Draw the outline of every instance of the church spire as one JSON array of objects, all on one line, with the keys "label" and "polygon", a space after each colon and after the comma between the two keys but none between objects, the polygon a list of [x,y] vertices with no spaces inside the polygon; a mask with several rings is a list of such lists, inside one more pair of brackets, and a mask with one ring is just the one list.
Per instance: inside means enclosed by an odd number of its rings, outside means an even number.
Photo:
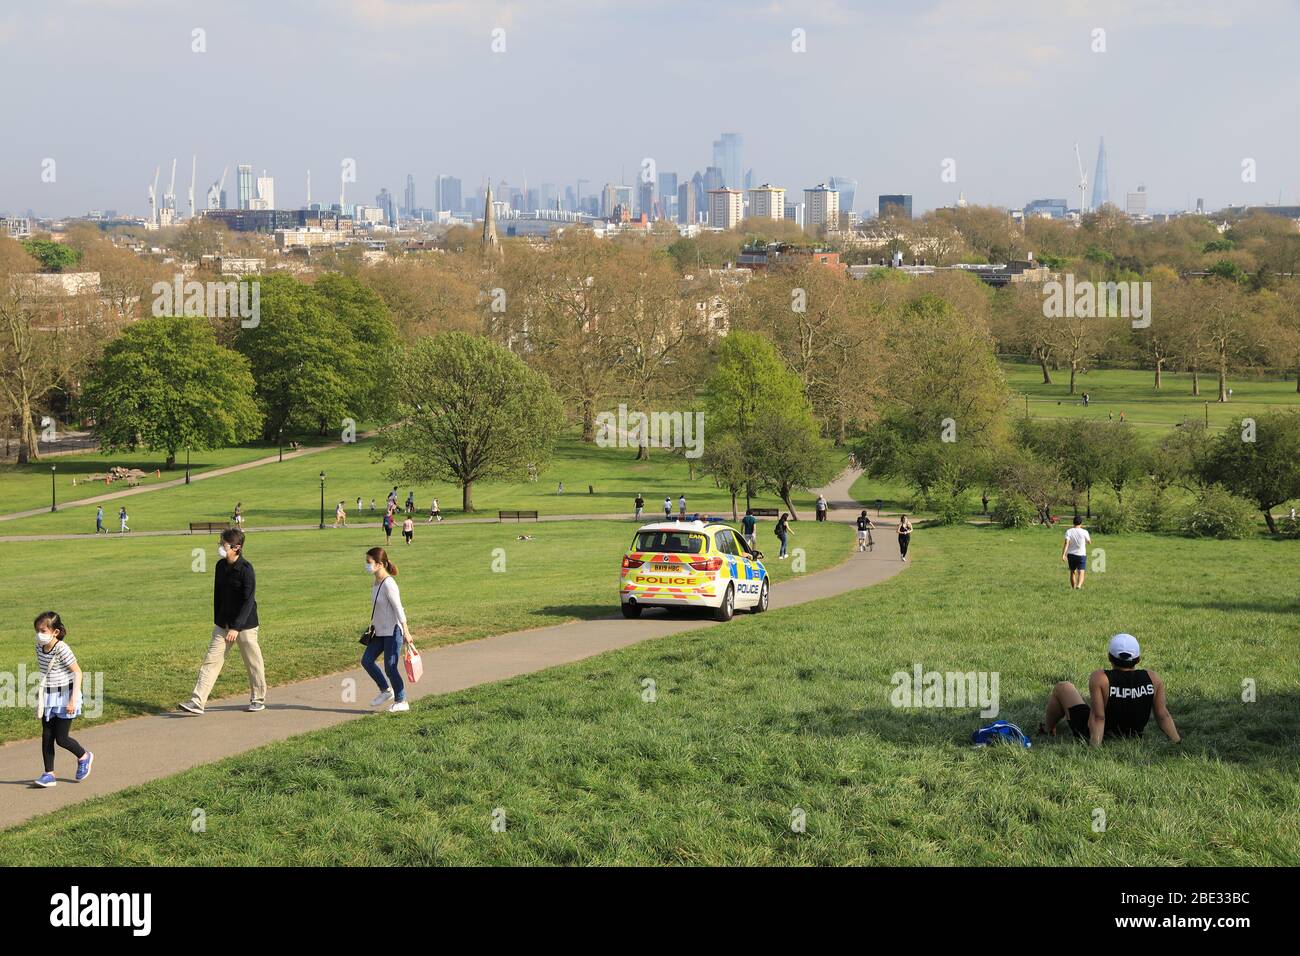
[{"label": "church spire", "polygon": [[497,235],[490,178],[487,184],[484,217],[484,223],[482,239],[482,247],[485,252],[500,256],[503,251]]}]

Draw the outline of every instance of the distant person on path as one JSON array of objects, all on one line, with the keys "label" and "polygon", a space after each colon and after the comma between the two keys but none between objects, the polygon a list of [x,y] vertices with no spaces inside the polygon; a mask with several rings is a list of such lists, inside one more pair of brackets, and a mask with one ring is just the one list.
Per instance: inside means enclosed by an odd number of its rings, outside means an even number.
[{"label": "distant person on path", "polygon": [[867,511],[863,508],[856,520],[858,551],[863,552],[869,548],[874,551],[874,543],[872,532],[875,526],[869,517]]},{"label": "distant person on path", "polygon": [[741,521],[743,534],[746,542],[751,550],[757,550],[756,537],[756,529],[757,519],[751,508],[746,510],[746,514]]},{"label": "distant person on path", "polygon": [[679,510],[679,517],[681,520],[685,520],[686,514],[687,504],[685,495],[683,493],[679,498],[678,502]]},{"label": "distant person on path", "polygon": [[1056,736],[1058,723],[1065,718],[1074,738],[1086,740],[1095,748],[1107,739],[1140,737],[1153,713],[1158,725],[1170,741],[1178,745],[1183,740],[1166,705],[1165,685],[1154,671],[1137,668],[1141,653],[1138,639],[1127,633],[1113,635],[1108,645],[1108,658],[1113,668],[1095,670],[1089,677],[1089,703],[1085,701],[1073,683],[1065,680],[1056,684],[1048,698],[1043,722],[1038,729],[1039,734]]},{"label": "distant person on path", "polygon": [[1120,411],[1119,420],[1123,424],[1126,420],[1126,412],[1122,410]]},{"label": "distant person on path", "polygon": [[644,499],[639,491],[634,500],[634,504],[635,510],[634,519],[639,520],[642,514],[644,506]]},{"label": "distant person on path", "polygon": [[901,515],[897,531],[901,561],[907,562],[907,554],[909,549],[912,530],[912,525],[906,515]]},{"label": "distant person on path", "polygon": [[981,496],[982,508],[982,513],[986,516],[990,515],[988,507],[989,499],[986,491],[983,491]]},{"label": "distant person on path", "polygon": [[362,513],[363,507],[363,498],[359,495],[356,501],[356,512],[359,517]]},{"label": "distant person on path", "polygon": [[433,523],[435,520],[441,522],[442,518],[438,498],[434,497],[431,504],[428,521],[425,523]]},{"label": "distant person on path", "polygon": [[666,496],[664,500],[663,508],[665,516],[665,520],[671,518],[672,506],[671,497]]},{"label": "distant person on path", "polygon": [[233,512],[232,517],[235,527],[242,527],[243,521],[242,502],[237,503]]},{"label": "distant person on path", "polygon": [[119,510],[120,532],[121,533],[129,532],[127,509],[123,505]]},{"label": "distant person on path", "polygon": [[403,536],[407,545],[411,544],[413,540],[414,522],[412,518],[408,515],[403,523]]},{"label": "distant person on path", "polygon": [[788,555],[788,542],[789,536],[794,533],[789,527],[789,513],[782,513],[774,528],[774,532],[780,541],[780,548],[778,559],[785,559]]},{"label": "distant person on path", "polygon": [[102,505],[97,507],[96,518],[96,534],[103,533],[107,534],[107,531],[103,524],[104,514]]},{"label": "distant person on path", "polygon": [[409,492],[405,502],[405,511],[407,515],[412,514],[414,510],[415,500],[413,490]]},{"label": "distant person on path", "polygon": [[1067,563],[1070,574],[1070,585],[1072,589],[1082,589],[1086,573],[1087,551],[1091,541],[1088,531],[1083,528],[1082,516],[1074,515],[1073,526],[1065,532],[1061,560]]},{"label": "distant person on path", "polygon": [[344,503],[341,499],[336,506],[336,519],[333,527],[338,528],[341,526],[347,528],[346,517],[346,512],[344,507]]},{"label": "distant person on path", "polygon": [[398,491],[395,485],[390,492],[387,499],[387,505],[390,512],[396,509],[397,505],[397,495]]},{"label": "distant person on path", "polygon": [[817,522],[824,522],[827,516],[828,506],[824,495],[819,494],[815,506]]},{"label": "distant person on path", "polygon": [[[370,702],[372,707],[378,707],[393,700],[388,712],[409,711],[401,669],[401,654],[404,644],[410,644],[412,639],[395,577],[398,570],[388,557],[384,549],[376,547],[366,551],[366,572],[373,575],[371,628],[373,635],[367,643],[361,662],[363,667],[379,688],[380,694]],[[382,672],[375,663],[381,652],[384,657],[384,668]]]},{"label": "distant person on path", "polygon": [[562,481],[560,481],[557,486],[557,490],[556,494],[561,496],[564,492],[564,486]]},{"label": "distant person on path", "polygon": [[74,755],[78,760],[75,780],[79,782],[89,776],[94,756],[69,735],[73,720],[81,714],[83,674],[71,649],[66,642],[67,631],[57,613],[48,610],[36,617],[34,622],[37,659],[41,676],[38,697],[37,717],[42,723],[42,753],[44,773],[33,782],[37,787],[48,788],[58,784],[53,772],[56,744]]},{"label": "distant person on path", "polygon": [[376,510],[376,500],[372,497],[369,504],[369,512],[373,514]]},{"label": "distant person on path", "polygon": [[237,644],[248,672],[250,688],[249,713],[265,710],[266,684],[264,664],[259,642],[259,624],[257,611],[254,567],[243,556],[245,533],[238,529],[228,529],[222,533],[218,553],[221,559],[216,566],[214,576],[214,625],[207,654],[202,664],[190,699],[180,704],[180,709],[195,715],[203,714],[210,694],[221,672],[230,647]]},{"label": "distant person on path", "polygon": [[383,518],[382,523],[386,539],[386,545],[391,544],[391,536],[394,524],[393,513],[389,510]]}]

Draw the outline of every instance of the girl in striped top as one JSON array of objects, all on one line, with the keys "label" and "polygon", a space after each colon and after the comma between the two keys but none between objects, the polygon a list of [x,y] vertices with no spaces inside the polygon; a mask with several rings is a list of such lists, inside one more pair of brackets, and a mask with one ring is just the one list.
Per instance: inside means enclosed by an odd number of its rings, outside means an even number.
[{"label": "girl in striped top", "polygon": [[80,715],[82,699],[82,672],[72,651],[66,642],[67,631],[57,613],[48,610],[34,620],[37,659],[42,676],[39,692],[37,717],[42,721],[42,753],[45,772],[34,783],[41,787],[55,786],[54,765],[55,743],[79,758],[75,778],[79,783],[89,775],[94,755],[80,746],[69,734],[73,719]]}]

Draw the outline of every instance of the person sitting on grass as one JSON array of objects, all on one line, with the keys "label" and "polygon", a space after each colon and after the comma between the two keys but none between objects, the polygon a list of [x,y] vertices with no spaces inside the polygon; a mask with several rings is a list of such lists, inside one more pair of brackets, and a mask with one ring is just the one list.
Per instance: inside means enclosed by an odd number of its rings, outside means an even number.
[{"label": "person sitting on grass", "polygon": [[1037,730],[1039,734],[1056,736],[1058,723],[1065,718],[1075,738],[1088,740],[1093,747],[1100,746],[1105,738],[1140,737],[1152,713],[1168,740],[1181,744],[1182,738],[1166,705],[1165,685],[1154,671],[1138,668],[1141,652],[1137,639],[1128,633],[1113,635],[1108,646],[1108,656],[1113,669],[1093,671],[1089,679],[1090,703],[1085,702],[1073,683],[1065,680],[1056,684],[1048,698],[1044,720]]}]

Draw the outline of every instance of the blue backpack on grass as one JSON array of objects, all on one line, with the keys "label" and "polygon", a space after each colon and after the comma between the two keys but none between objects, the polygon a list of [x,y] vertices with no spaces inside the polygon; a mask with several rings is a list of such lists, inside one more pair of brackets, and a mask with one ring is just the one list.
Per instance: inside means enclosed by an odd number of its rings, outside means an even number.
[{"label": "blue backpack on grass", "polygon": [[999,720],[988,726],[976,730],[971,736],[973,746],[981,747],[996,743],[1019,744],[1025,748],[1030,748],[1032,744],[1028,736],[1016,724],[1003,720]]}]

